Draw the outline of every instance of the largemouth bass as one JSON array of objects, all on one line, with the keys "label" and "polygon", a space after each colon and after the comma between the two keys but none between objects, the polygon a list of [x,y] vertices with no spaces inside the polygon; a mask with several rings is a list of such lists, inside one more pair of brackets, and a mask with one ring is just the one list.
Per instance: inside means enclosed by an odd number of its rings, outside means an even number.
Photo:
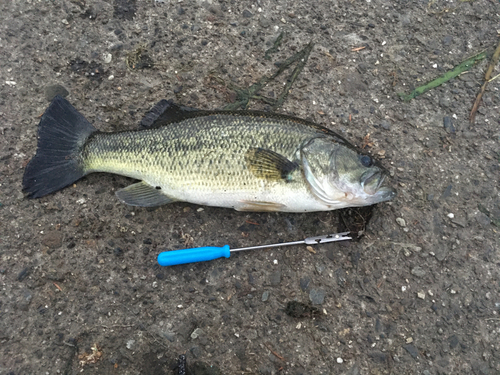
[{"label": "largemouth bass", "polygon": [[326,211],[347,207],[370,205],[392,199],[397,193],[386,184],[387,172],[369,156],[359,152],[342,137],[328,129],[305,120],[282,115],[250,111],[208,111],[188,110],[166,101],[159,102],[145,118],[150,128],[140,130],[109,133],[97,131],[66,99],[56,97],[43,115],[38,127],[38,146],[36,154],[26,167],[23,180],[23,190],[33,199],[55,192],[92,172],[108,172],[142,180],[116,192],[118,199],[129,205],[151,207],[178,201],[183,201],[203,205],[233,208],[240,211],[274,211],[297,212]]}]

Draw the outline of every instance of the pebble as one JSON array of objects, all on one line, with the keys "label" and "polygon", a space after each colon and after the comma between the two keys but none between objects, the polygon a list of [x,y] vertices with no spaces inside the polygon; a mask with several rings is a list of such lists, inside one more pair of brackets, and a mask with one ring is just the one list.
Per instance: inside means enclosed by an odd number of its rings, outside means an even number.
[{"label": "pebble", "polygon": [[317,289],[311,289],[311,291],[309,293],[309,298],[312,304],[314,304],[318,305],[323,303],[326,293],[325,291],[320,289],[316,290]]},{"label": "pebble", "polygon": [[478,223],[479,224],[483,227],[486,227],[490,225],[491,223],[491,221],[489,217],[483,213],[481,212],[479,212],[476,216],[475,218]]},{"label": "pebble", "polygon": [[391,130],[391,124],[387,121],[383,120],[380,124],[381,127],[386,130]]},{"label": "pebble", "polygon": [[306,291],[308,288],[311,281],[312,280],[308,277],[304,277],[300,279],[300,287],[302,291]]},{"label": "pebble", "polygon": [[404,219],[402,218],[396,218],[396,222],[402,227],[406,227],[406,223]]},{"label": "pebble", "polygon": [[448,198],[451,194],[451,192],[453,185],[449,184],[451,185],[448,185],[444,192],[442,193],[441,198],[446,199],[444,198]]},{"label": "pebble", "polygon": [[202,353],[200,347],[198,346],[193,346],[190,350],[190,351],[195,358],[196,358],[200,357]]},{"label": "pebble", "polygon": [[163,331],[165,332],[161,332],[161,335],[171,342],[174,342],[175,340],[175,333],[170,331]]},{"label": "pebble", "polygon": [[271,25],[271,21],[267,18],[262,16],[259,20],[259,25],[263,28],[267,28]]},{"label": "pebble", "polygon": [[339,364],[343,363],[343,359],[340,357],[337,358],[337,363]]},{"label": "pebble", "polygon": [[404,345],[403,348],[415,359],[419,358],[418,357],[418,352],[417,348],[413,345],[411,344],[407,344],[409,345]]},{"label": "pebble", "polygon": [[439,105],[444,108],[448,108],[450,105],[451,101],[449,97],[441,97],[439,100]]},{"label": "pebble", "polygon": [[48,247],[52,249],[54,249],[58,248],[62,246],[62,233],[58,231],[51,231],[44,235],[44,236],[41,241],[43,245]]},{"label": "pebble", "polygon": [[243,15],[244,18],[251,18],[253,15],[250,11],[246,10],[244,10],[242,15]]},{"label": "pebble", "polygon": [[379,351],[375,351],[368,354],[370,358],[376,362],[381,363],[386,363],[387,359],[388,359],[387,354],[384,353]]},{"label": "pebble", "polygon": [[420,299],[425,300],[425,296],[426,296],[425,292],[421,291],[420,291],[418,292],[417,293],[417,297]]},{"label": "pebble", "polygon": [[132,350],[134,346],[135,342],[135,340],[131,339],[127,341],[126,346],[127,349]]},{"label": "pebble", "polygon": [[425,276],[426,272],[423,268],[419,266],[415,266],[411,271],[411,274],[418,277],[422,277]]},{"label": "pebble", "polygon": [[268,300],[270,293],[269,291],[264,291],[262,295],[262,298],[261,298],[263,302],[266,302]]},{"label": "pebble", "polygon": [[190,337],[193,339],[196,339],[204,333],[202,329],[201,328],[197,328],[191,333]]},{"label": "pebble", "polygon": [[270,277],[270,284],[273,286],[277,286],[280,284],[281,280],[281,272],[282,271],[278,270],[274,272],[273,272]]},{"label": "pebble", "polygon": [[456,130],[453,124],[452,118],[448,116],[445,116],[443,119],[443,124],[446,131],[451,134],[455,134],[456,132]]},{"label": "pebble", "polygon": [[53,98],[58,95],[64,98],[68,96],[69,94],[68,90],[63,86],[58,84],[54,84],[56,85],[50,85],[46,86],[44,90],[45,98],[48,101],[52,101]]},{"label": "pebble", "polygon": [[103,62],[107,64],[111,63],[112,59],[112,54],[110,53],[104,53],[103,56]]}]

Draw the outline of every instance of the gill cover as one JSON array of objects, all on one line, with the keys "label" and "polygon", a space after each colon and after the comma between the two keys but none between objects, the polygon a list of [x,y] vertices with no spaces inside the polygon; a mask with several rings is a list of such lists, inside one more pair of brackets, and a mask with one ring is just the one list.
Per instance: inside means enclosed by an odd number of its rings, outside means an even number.
[{"label": "gill cover", "polygon": [[300,148],[300,158],[302,162],[305,177],[314,195],[323,202],[328,205],[334,205],[339,204],[344,196],[344,194],[336,188],[334,181],[339,179],[337,171],[331,167],[331,159],[335,144],[331,139],[320,137],[309,140]]}]

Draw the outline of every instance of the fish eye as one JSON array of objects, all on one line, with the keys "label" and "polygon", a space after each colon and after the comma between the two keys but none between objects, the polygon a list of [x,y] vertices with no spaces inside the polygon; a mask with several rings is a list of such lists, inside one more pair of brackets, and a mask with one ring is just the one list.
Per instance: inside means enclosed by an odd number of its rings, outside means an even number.
[{"label": "fish eye", "polygon": [[373,161],[371,157],[367,155],[363,155],[360,160],[362,165],[365,167],[371,167],[373,165]]}]

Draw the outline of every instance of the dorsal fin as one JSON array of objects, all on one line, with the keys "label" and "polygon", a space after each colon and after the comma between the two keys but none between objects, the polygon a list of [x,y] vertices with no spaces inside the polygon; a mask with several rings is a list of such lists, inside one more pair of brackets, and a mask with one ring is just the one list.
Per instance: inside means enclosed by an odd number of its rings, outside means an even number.
[{"label": "dorsal fin", "polygon": [[145,115],[140,124],[140,128],[155,128],[175,122],[178,122],[188,117],[192,117],[193,113],[198,111],[198,109],[184,106],[180,106],[174,103],[172,99],[168,100],[162,99],[149,111]]}]

